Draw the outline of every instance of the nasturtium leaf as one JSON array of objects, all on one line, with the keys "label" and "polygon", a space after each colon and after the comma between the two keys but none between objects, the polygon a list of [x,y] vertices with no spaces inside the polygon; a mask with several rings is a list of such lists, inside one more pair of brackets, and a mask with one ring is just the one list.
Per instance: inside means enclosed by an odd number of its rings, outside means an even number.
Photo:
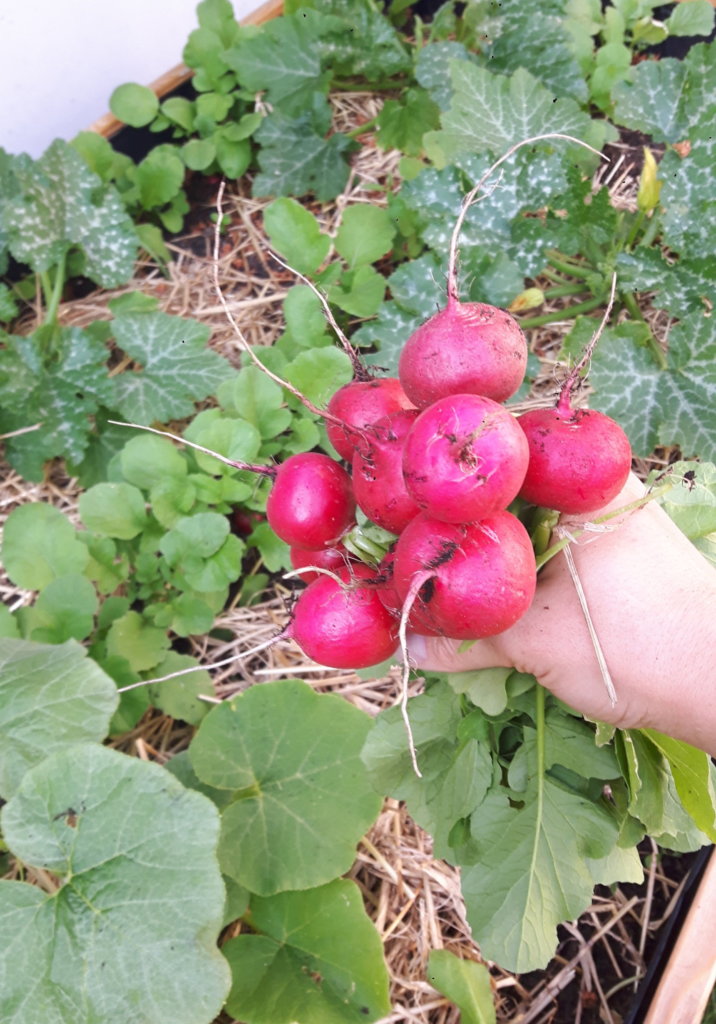
[{"label": "nasturtium leaf", "polygon": [[210,331],[208,327],[195,321],[162,313],[124,315],[113,320],[113,332],[116,344],[141,365],[141,369],[114,376],[114,404],[124,419],[143,425],[188,416],[194,412],[194,402],[213,393],[229,370],[229,364],[217,353],[206,348]]},{"label": "nasturtium leaf", "polygon": [[358,887],[350,880],[336,879],[325,885],[300,892],[286,892],[265,898],[251,896],[249,919],[256,934],[245,934],[229,941],[221,948],[232,969],[232,985],[226,1006],[229,1013],[248,1024],[350,1024],[375,1021],[389,1013],[388,976],[377,931],[365,912]]},{"label": "nasturtium leaf", "polygon": [[63,880],[52,894],[23,882],[0,881],[0,975],[5,1020],[17,1024],[90,1024],[119,1019],[125,1024],[209,1024],[219,1012],[229,986],[228,970],[216,944],[222,920],[224,892],[215,854],[218,825],[217,811],[204,796],[186,789],[160,766],[121,754],[100,745],[84,743],[52,754],[30,771],[2,813],[3,835],[11,851],[25,863],[51,871]]},{"label": "nasturtium leaf", "polygon": [[557,924],[578,917],[590,902],[594,882],[585,858],[598,859],[607,855],[616,843],[617,829],[612,816],[598,804],[565,789],[543,774],[520,794],[520,805],[513,806],[499,790],[491,791],[472,816],[471,830],[476,862],[462,869],[462,886],[468,921],[484,956],[501,964],[506,969],[518,972],[544,968],[554,954]]},{"label": "nasturtium leaf", "polygon": [[143,617],[136,610],[130,610],[113,622],[107,634],[106,642],[108,655],[124,657],[134,672],[141,672],[155,667],[164,657],[170,642],[165,630],[149,625]]},{"label": "nasturtium leaf", "polygon": [[658,499],[669,515],[687,537],[693,540],[706,536],[716,531],[716,467],[712,462],[680,461],[670,465],[664,474],[655,474],[651,483],[658,488],[661,484],[672,483],[672,487]]},{"label": "nasturtium leaf", "polygon": [[210,710],[189,747],[192,764],[199,778],[213,787],[235,791],[234,801],[223,813],[219,853],[222,870],[257,894],[268,895],[287,889],[301,889],[323,883],[348,869],[355,855],[356,844],[378,814],[381,800],[371,786],[359,755],[371,720],[341,697],[315,693],[307,684],[294,679],[254,686],[240,696]]},{"label": "nasturtium leaf", "polygon": [[23,155],[14,165],[19,192],[5,202],[3,216],[9,247],[16,259],[38,271],[46,271],[58,263],[71,247],[78,246],[84,251],[86,275],[104,287],[111,288],[124,283],[131,277],[137,250],[137,240],[131,220],[117,191],[91,171],[80,154],[67,142],[57,138],[36,162]]},{"label": "nasturtium leaf", "polygon": [[353,370],[350,360],[344,351],[332,347],[327,347],[300,352],[292,362],[285,369],[285,378],[306,397],[319,407],[327,405],[330,398],[337,389],[352,380]]},{"label": "nasturtium leaf", "polygon": [[147,517],[144,497],[136,487],[126,483],[99,483],[81,494],[79,500],[79,510],[82,521],[87,528],[104,536],[125,540],[130,540],[137,536],[147,524]]},{"label": "nasturtium leaf", "polygon": [[326,258],[331,244],[329,235],[322,233],[318,222],[311,212],[293,198],[283,197],[275,200],[267,206],[264,212],[264,227],[271,243],[278,253],[296,270],[304,274],[311,274],[317,270]]},{"label": "nasturtium leaf", "polygon": [[86,576],[77,574],[69,574],[51,581],[40,593],[34,604],[28,611],[29,631],[29,639],[40,643],[59,644],[71,639],[81,641],[87,638],[92,631],[99,602],[95,588]]},{"label": "nasturtium leaf", "polygon": [[196,726],[209,710],[209,704],[199,699],[200,694],[213,695],[213,686],[208,671],[200,668],[196,658],[173,651],[169,651],[161,662],[152,669],[152,677],[160,677],[193,668],[198,669],[152,685],[148,687],[151,703],[166,714]]},{"label": "nasturtium leaf", "polygon": [[148,87],[133,83],[127,83],[116,87],[110,97],[109,104],[111,112],[121,121],[133,127],[138,128],[147,125],[157,115],[159,108],[159,101],[157,95]]},{"label": "nasturtium leaf", "polygon": [[69,519],[56,508],[48,504],[35,502],[13,508],[3,528],[2,563],[9,578],[18,586],[28,590],[40,590],[56,578],[73,573],[81,573],[87,565],[89,558],[87,548],[77,539],[75,529]]},{"label": "nasturtium leaf", "polygon": [[427,978],[436,989],[459,1007],[461,1024],[495,1024],[496,1016],[489,971],[486,965],[470,960],[460,959],[448,950],[440,949],[430,951],[427,972]]},{"label": "nasturtium leaf", "polygon": [[337,252],[352,267],[375,262],[390,251],[395,234],[395,228],[387,208],[363,203],[355,203],[344,210],[334,242]]},{"label": "nasturtium leaf", "polygon": [[118,701],[115,683],[86,654],[84,648],[73,640],[60,644],[43,644],[3,637],[0,641],[0,794],[6,798],[13,793],[28,770],[53,752],[80,741],[100,741],[106,736],[110,720]]}]

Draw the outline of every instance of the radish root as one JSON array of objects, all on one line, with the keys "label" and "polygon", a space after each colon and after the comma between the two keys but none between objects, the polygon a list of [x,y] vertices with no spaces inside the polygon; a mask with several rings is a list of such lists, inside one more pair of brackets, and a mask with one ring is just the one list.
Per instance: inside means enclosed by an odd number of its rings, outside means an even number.
[{"label": "radish root", "polygon": [[399,627],[399,638],[402,657],[401,698],[400,702],[401,714],[407,731],[411,760],[414,772],[419,779],[423,777],[418,765],[414,738],[407,708],[408,700],[408,689],[410,669],[410,663],[407,645],[407,627],[409,616],[420,589],[427,580],[435,577],[435,573],[431,570],[424,570],[415,574],[411,582],[402,610]]}]

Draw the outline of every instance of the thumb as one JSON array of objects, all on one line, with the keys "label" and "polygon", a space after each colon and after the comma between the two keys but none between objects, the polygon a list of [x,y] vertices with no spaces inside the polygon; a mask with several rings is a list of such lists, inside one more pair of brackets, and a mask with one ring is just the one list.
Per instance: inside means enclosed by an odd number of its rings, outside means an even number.
[{"label": "thumb", "polygon": [[[469,642],[469,646],[463,641],[440,636],[428,637],[418,634],[407,634],[407,645],[410,662],[418,668],[432,671],[455,672],[495,667],[512,667],[512,662],[501,648],[498,638],[487,638]],[[461,650],[462,646],[468,649]]]}]

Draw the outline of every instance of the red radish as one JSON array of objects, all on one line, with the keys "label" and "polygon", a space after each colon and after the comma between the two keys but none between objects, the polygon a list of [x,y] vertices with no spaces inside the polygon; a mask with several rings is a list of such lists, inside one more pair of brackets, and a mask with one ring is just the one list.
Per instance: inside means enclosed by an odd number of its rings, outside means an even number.
[{"label": "red radish", "polygon": [[359,506],[373,523],[397,535],[420,510],[406,488],[402,473],[403,448],[405,439],[419,414],[415,408],[396,412],[366,428],[366,433],[356,446],[352,462],[352,476],[354,495]]},{"label": "red radish", "polygon": [[512,415],[502,406],[490,399],[470,394],[459,394],[441,399],[420,414],[406,439],[403,451],[403,471],[407,489],[420,507],[429,515],[447,522],[462,523],[476,521],[508,505],[517,495],[527,470],[528,448],[523,432]]},{"label": "red radish", "polygon": [[527,439],[530,455],[528,469],[519,495],[533,504],[572,514],[588,513],[601,508],[619,493],[627,479],[631,466],[631,447],[625,433],[613,419],[597,411],[571,408],[569,388],[562,390],[558,403],[554,408],[531,410],[517,420]]},{"label": "red radish", "polygon": [[526,612],[532,602],[536,585],[536,567],[534,554],[528,533],[519,520],[508,511],[499,511],[478,523],[458,525],[441,522],[421,514],[407,526],[396,543],[394,569],[394,586],[404,602],[417,573],[431,573],[419,589],[409,617],[410,628],[422,633],[421,624],[440,634],[459,639],[475,639],[495,635],[510,627]]},{"label": "red radish", "polygon": [[341,464],[324,454],[308,452],[292,456],[276,468],[272,489],[267,500],[266,513],[269,524],[278,536],[292,546],[314,550],[335,546],[349,529],[355,524],[355,504],[350,477]]},{"label": "red radish", "polygon": [[[331,416],[358,431],[392,413],[403,409],[412,408],[412,404],[405,394],[398,378],[378,378],[367,380],[355,380],[345,385],[335,392],[328,404],[327,410]],[[351,461],[355,445],[360,435],[356,432],[341,427],[332,419],[326,422],[326,428],[329,439],[342,458]]]},{"label": "red radish", "polygon": [[506,311],[487,304],[475,302],[461,303],[455,295],[449,293],[446,307],[435,314],[411,335],[402,349],[399,362],[399,377],[408,398],[419,408],[425,408],[444,396],[462,393],[478,394],[502,403],[517,391],[524,377],[527,363],[527,344],[523,333],[517,322]]},{"label": "red radish", "polygon": [[[312,566],[333,571],[346,566],[350,559],[349,553],[343,546],[339,546],[315,550],[292,547],[289,554],[291,563],[294,569],[300,569],[308,566]],[[307,584],[321,577],[321,573],[308,571],[300,574],[300,579]]]},{"label": "red radish", "polygon": [[343,587],[331,577],[322,576],[302,591],[294,607],[292,620],[285,633],[294,639],[308,657],[322,665],[334,668],[363,668],[378,664],[394,654],[398,645],[398,620],[383,604],[374,585],[361,584],[362,580],[375,580],[375,571],[362,563],[357,563],[347,568],[339,569],[336,574],[343,582]]},{"label": "red radish", "polygon": [[[377,588],[378,596],[387,609],[398,618],[400,618],[404,604],[394,584],[394,572],[395,550],[391,549],[381,562],[378,571],[378,577],[380,584]],[[421,618],[417,622],[414,617],[409,617],[410,625],[413,631],[423,635],[434,636],[442,634],[430,626]]]}]

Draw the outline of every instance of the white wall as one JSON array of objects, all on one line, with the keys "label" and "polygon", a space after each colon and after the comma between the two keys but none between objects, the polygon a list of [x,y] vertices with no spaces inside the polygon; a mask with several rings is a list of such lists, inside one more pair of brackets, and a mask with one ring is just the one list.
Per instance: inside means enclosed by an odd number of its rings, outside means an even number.
[{"label": "white wall", "polygon": [[[37,158],[55,137],[69,139],[108,112],[108,99],[116,86],[130,81],[148,85],[181,62],[183,47],[190,32],[196,27],[196,0],[0,0],[0,146],[12,153],[26,152]],[[232,0],[236,16],[240,19],[261,6],[261,0]]]}]

